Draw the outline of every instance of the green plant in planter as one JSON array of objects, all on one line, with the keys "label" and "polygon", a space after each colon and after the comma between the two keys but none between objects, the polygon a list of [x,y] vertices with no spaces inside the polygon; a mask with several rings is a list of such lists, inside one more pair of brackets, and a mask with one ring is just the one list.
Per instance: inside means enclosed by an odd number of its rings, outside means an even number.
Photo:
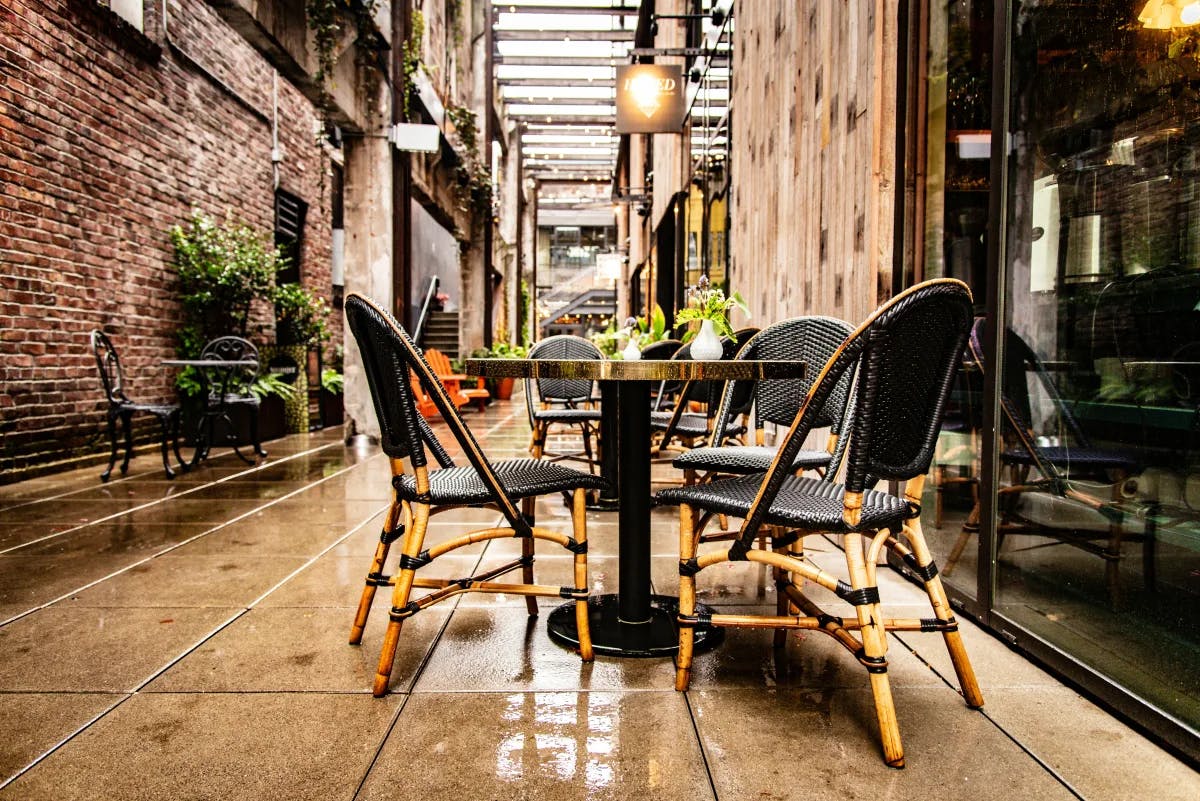
[{"label": "green plant in planter", "polygon": [[[169,232],[174,251],[184,321],[179,330],[179,356],[193,359],[200,355],[206,343],[220,336],[233,335],[247,337],[252,307],[273,298],[275,272],[286,263],[286,259],[271,243],[266,235],[228,217],[222,224],[196,210],[186,223],[173,226]],[[179,373],[176,384],[186,398],[199,396],[202,386],[194,368],[186,368]]]},{"label": "green plant in planter", "polygon": [[321,388],[325,391],[331,394],[338,395],[343,394],[345,382],[343,374],[337,370],[332,368],[323,368],[321,375]]},{"label": "green plant in planter", "polygon": [[324,299],[299,284],[290,283],[281,285],[275,290],[274,299],[276,318],[276,341],[281,346],[301,345],[311,347],[329,339],[331,335],[326,324],[329,308]]},{"label": "green plant in planter", "polygon": [[464,151],[463,156],[456,168],[456,191],[461,209],[489,219],[492,212],[492,176],[488,165],[484,163],[479,147],[479,133],[476,114],[468,108],[451,104],[447,108],[447,116],[454,126],[456,135]]}]

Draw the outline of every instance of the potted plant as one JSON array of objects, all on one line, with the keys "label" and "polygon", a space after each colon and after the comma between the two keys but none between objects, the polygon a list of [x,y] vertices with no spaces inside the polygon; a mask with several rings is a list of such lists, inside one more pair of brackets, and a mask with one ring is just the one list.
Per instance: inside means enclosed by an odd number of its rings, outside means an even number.
[{"label": "potted plant", "polygon": [[344,400],[343,349],[340,345],[332,350],[328,366],[321,371],[321,382],[320,405],[322,425],[327,426],[341,425],[344,421]]},{"label": "potted plant", "polygon": [[749,309],[737,291],[727,298],[721,287],[711,287],[708,278],[702,275],[696,287],[689,287],[686,293],[688,306],[676,313],[675,328],[697,320],[701,323],[698,333],[694,328],[685,333],[683,339],[685,343],[691,341],[691,356],[697,360],[715,360],[721,357],[723,350],[719,336],[734,337],[734,332],[729,323],[728,313],[738,307],[749,317]]},{"label": "potted plant", "polygon": [[308,349],[316,347],[331,337],[325,322],[330,311],[324,300],[299,284],[289,283],[277,286],[274,293],[276,325],[276,347],[268,368],[290,384],[296,391],[284,404],[287,429],[291,434],[309,431],[308,408]]},{"label": "potted plant", "polygon": [[[472,351],[471,356],[475,358],[487,358],[508,359],[527,358],[528,348],[523,345],[512,345],[499,338],[490,348],[480,348]],[[488,388],[493,398],[501,400],[508,400],[512,397],[514,386],[514,379],[510,377],[504,378],[488,378]]]},{"label": "potted plant", "polygon": [[[199,358],[206,343],[221,336],[232,335],[250,338],[249,325],[254,307],[267,304],[273,297],[275,272],[286,261],[266,235],[229,217],[221,224],[199,211],[194,211],[186,223],[173,226],[169,231],[179,283],[183,320],[179,332],[178,356],[187,359]],[[190,436],[206,401],[201,397],[202,383],[194,368],[186,368],[177,375],[176,385],[183,398],[184,432]],[[260,397],[278,398],[290,390],[288,385],[263,375],[253,386],[242,388]],[[269,409],[260,413],[260,434],[266,440],[271,429]],[[240,421],[247,431],[239,432],[243,441],[248,441],[248,421]]]}]

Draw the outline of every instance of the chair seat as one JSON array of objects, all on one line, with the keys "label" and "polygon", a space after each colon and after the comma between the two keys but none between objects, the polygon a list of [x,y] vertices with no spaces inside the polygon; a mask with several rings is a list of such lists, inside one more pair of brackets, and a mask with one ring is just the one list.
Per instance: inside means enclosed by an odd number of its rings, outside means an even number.
[{"label": "chair seat", "polygon": [[[512,459],[493,463],[493,468],[506,494],[514,499],[579,489],[604,489],[607,485],[603,478],[556,464],[532,459]],[[496,499],[473,467],[465,466],[433,470],[429,471],[430,497],[427,501],[436,504],[468,504],[485,503]],[[418,500],[414,475],[404,474],[394,477],[393,484],[400,497],[411,502]]]},{"label": "chair seat", "polygon": [[[1055,467],[1068,471],[1075,469],[1083,471],[1102,471],[1115,470],[1127,473],[1137,472],[1140,468],[1140,463],[1125,452],[1086,447],[1069,447],[1055,446],[1039,448],[1039,452]],[[1032,466],[1037,464],[1031,453],[1023,448],[1013,448],[1002,452],[1002,462]]]},{"label": "chair seat", "polygon": [[[777,451],[776,447],[762,446],[721,446],[717,447],[703,447],[690,450],[676,458],[672,463],[675,468],[703,471],[715,471],[728,474],[745,475],[766,472],[773,464]],[[831,456],[826,450],[801,450],[792,463],[792,471],[823,468],[828,465]]]},{"label": "chair seat", "polygon": [[578,422],[597,421],[601,420],[601,411],[592,409],[576,409],[556,407],[547,409],[534,409],[535,420],[551,422],[566,422],[573,423]]},{"label": "chair seat", "polygon": [[[844,532],[850,530],[842,520],[845,486],[818,479],[788,475],[763,522],[810,530]],[[668,489],[656,493],[657,503],[667,505],[684,504],[737,517],[744,517],[748,514],[764,478],[763,473]],[[861,520],[857,530],[869,530],[899,526],[911,513],[904,499],[882,492],[868,489],[864,494]]]},{"label": "chair seat", "polygon": [[[688,437],[702,437],[708,435],[708,419],[704,414],[684,412],[681,416],[674,430],[675,436]],[[672,412],[657,411],[651,413],[651,428],[655,431],[666,431],[673,415]],[[723,436],[728,437],[738,436],[746,431],[745,426],[733,423],[728,423]]]}]

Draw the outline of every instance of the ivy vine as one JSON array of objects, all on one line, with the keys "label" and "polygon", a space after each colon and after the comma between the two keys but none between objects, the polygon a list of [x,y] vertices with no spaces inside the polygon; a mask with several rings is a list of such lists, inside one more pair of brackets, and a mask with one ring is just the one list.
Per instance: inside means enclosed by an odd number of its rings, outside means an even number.
[{"label": "ivy vine", "polygon": [[347,12],[359,36],[375,39],[374,15],[376,11],[378,0],[306,0],[305,5],[307,26],[313,33],[317,56],[317,70],[313,77],[320,90],[322,98],[321,105],[327,109],[330,103],[328,89],[331,84],[335,64],[334,49],[343,30],[338,8]]},{"label": "ivy vine", "polygon": [[401,89],[400,93],[403,112],[406,120],[417,97],[416,75],[423,67],[421,59],[421,51],[425,25],[424,16],[421,11],[413,9],[411,13],[411,29],[408,41],[401,44],[401,56],[402,66]]},{"label": "ivy vine", "polygon": [[461,209],[490,219],[493,205],[492,188],[492,177],[489,166],[485,164],[479,149],[479,133],[476,114],[468,108],[451,104],[447,107],[447,116],[455,127],[456,135],[465,153],[456,168],[456,192]]}]

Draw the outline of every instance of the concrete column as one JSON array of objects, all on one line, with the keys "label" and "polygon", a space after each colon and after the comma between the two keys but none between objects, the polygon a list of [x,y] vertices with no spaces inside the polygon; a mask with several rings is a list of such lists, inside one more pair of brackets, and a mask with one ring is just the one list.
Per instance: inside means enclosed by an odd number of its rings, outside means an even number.
[{"label": "concrete column", "polygon": [[[393,180],[391,145],[381,136],[347,138],[345,145],[344,219],[346,232],[345,247],[345,285],[347,293],[357,292],[371,298],[386,310],[394,307],[392,268]],[[346,430],[378,438],[380,432],[358,348],[351,332],[347,328],[344,339],[345,413],[352,427]],[[390,113],[386,86],[373,71],[360,70],[360,96],[364,101],[364,117],[368,133],[382,134],[388,127]]]}]

